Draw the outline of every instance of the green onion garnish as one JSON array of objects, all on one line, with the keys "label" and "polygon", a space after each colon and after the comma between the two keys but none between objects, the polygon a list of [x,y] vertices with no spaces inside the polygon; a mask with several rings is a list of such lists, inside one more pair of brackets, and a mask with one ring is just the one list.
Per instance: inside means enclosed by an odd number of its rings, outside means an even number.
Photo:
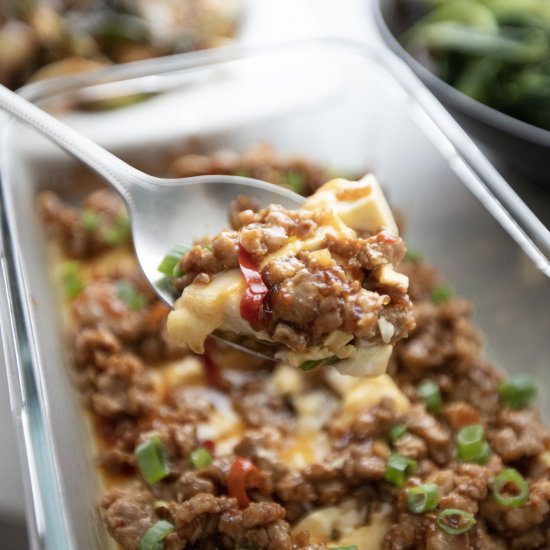
[{"label": "green onion garnish", "polygon": [[403,423],[398,423],[393,426],[390,430],[388,434],[388,437],[389,441],[393,443],[400,438],[407,434],[407,429],[405,424]]},{"label": "green onion garnish", "polygon": [[518,507],[523,505],[529,500],[529,488],[527,483],[521,474],[516,470],[512,468],[506,468],[495,478],[492,484],[492,493],[498,504],[504,507]]},{"label": "green onion garnish", "polygon": [[205,447],[201,447],[191,452],[190,457],[191,461],[194,467],[197,469],[207,468],[212,462],[212,457],[209,451]]},{"label": "green onion garnish", "polygon": [[296,193],[301,194],[305,194],[307,190],[306,187],[306,182],[304,177],[301,173],[294,170],[289,170],[283,173],[282,183],[288,188]]},{"label": "green onion garnish", "polygon": [[175,531],[175,526],[170,522],[163,520],[159,520],[151,527],[146,531],[139,543],[138,550],[162,550],[164,547],[163,540],[166,536]]},{"label": "green onion garnish", "polygon": [[107,243],[111,245],[116,245],[120,244],[125,241],[128,237],[130,233],[130,222],[127,214],[124,210],[118,216],[115,223],[112,227],[105,230],[103,236]]},{"label": "green onion garnish", "polygon": [[520,409],[529,405],[536,396],[537,390],[534,380],[529,375],[518,375],[500,384],[499,389],[499,396],[502,403],[513,409]]},{"label": "green onion garnish", "polygon": [[311,370],[320,366],[326,366],[331,365],[338,362],[338,358],[335,356],[331,357],[318,360],[309,360],[304,362],[297,367],[303,371],[307,371]]},{"label": "green onion garnish", "polygon": [[357,550],[357,546],[355,545],[351,545],[349,546],[331,547],[329,547],[329,550]]},{"label": "green onion garnish", "polygon": [[471,529],[476,523],[475,516],[471,513],[463,510],[450,508],[442,510],[437,516],[436,521],[437,525],[445,532],[452,535],[460,535],[465,533]]},{"label": "green onion garnish", "polygon": [[431,299],[434,304],[440,304],[445,302],[449,300],[454,296],[454,292],[449,288],[444,286],[440,286],[433,289],[431,293]]},{"label": "green onion garnish", "polygon": [[422,484],[415,487],[408,488],[406,492],[407,504],[409,511],[415,514],[421,514],[436,508],[439,502],[439,494],[437,485],[429,483],[425,484]]},{"label": "green onion garnish", "polygon": [[484,437],[484,427],[480,424],[471,424],[460,429],[456,438],[458,450],[458,456],[460,460],[470,462],[485,463],[488,459],[491,453],[490,447]]},{"label": "green onion garnish", "polygon": [[84,290],[85,286],[84,282],[80,274],[80,263],[77,261],[65,261],[62,265],[62,281],[64,294],[68,299],[72,299],[79,295]]},{"label": "green onion garnish", "polygon": [[95,232],[99,228],[100,224],[100,217],[97,211],[90,209],[86,209],[82,211],[81,218],[82,224],[85,231],[90,233]]},{"label": "green onion garnish", "polygon": [[399,487],[403,487],[407,478],[415,474],[417,466],[417,462],[414,460],[397,453],[392,453],[388,460],[384,477],[385,480]]},{"label": "green onion garnish", "polygon": [[250,177],[250,174],[248,170],[241,168],[234,171],[233,170],[233,175],[243,177]]},{"label": "green onion garnish", "polygon": [[177,244],[169,250],[162,260],[156,270],[168,277],[172,277],[177,276],[175,273],[176,268],[178,268],[182,257],[190,250],[190,246],[183,244]]},{"label": "green onion garnish", "polygon": [[132,284],[122,281],[117,283],[117,293],[119,298],[129,306],[132,310],[137,311],[141,310],[145,306],[146,302],[146,296],[136,291]]},{"label": "green onion garnish", "polygon": [[441,412],[443,406],[443,402],[440,390],[439,385],[433,381],[429,380],[424,380],[417,386],[416,390],[419,396],[424,400],[427,410],[432,413],[437,413]]},{"label": "green onion garnish", "polygon": [[423,256],[421,252],[419,250],[410,248],[412,249],[407,249],[405,256],[405,261],[416,262],[422,260]]},{"label": "green onion garnish", "polygon": [[154,435],[135,449],[135,454],[139,470],[145,481],[149,484],[154,484],[167,476],[170,472],[165,449],[159,435]]}]

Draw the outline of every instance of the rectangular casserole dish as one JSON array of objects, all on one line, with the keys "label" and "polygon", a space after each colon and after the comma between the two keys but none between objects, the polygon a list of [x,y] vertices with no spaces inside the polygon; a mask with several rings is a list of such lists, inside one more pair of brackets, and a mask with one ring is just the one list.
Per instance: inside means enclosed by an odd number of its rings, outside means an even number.
[{"label": "rectangular casserole dish", "polygon": [[[94,75],[33,85],[22,91],[27,97],[141,169],[163,176],[166,160],[176,152],[228,148],[239,150],[266,140],[281,154],[299,154],[340,170],[375,172],[394,207],[406,216],[406,237],[411,247],[421,250],[429,262],[436,265],[459,293],[475,302],[477,322],[487,337],[489,357],[509,373],[529,372],[538,379],[541,389],[540,405],[549,421],[547,357],[550,353],[550,279],[550,234],[505,183],[459,127],[405,67],[388,53],[348,43],[323,41],[256,50],[234,48],[190,54],[114,68]],[[2,262],[1,275],[6,297],[1,304],[2,334],[15,421],[27,461],[25,470],[29,523],[33,548],[108,548],[110,543],[98,517],[96,502],[102,488],[94,472],[92,439],[78,397],[69,383],[61,331],[60,309],[49,273],[44,234],[34,208],[36,193],[45,188],[54,189],[69,197],[78,197],[88,190],[87,175],[74,160],[33,131],[12,120],[4,130],[1,147],[2,185],[0,202]],[[77,102],[138,93],[154,94],[147,101],[116,110],[85,112],[70,108]]]}]

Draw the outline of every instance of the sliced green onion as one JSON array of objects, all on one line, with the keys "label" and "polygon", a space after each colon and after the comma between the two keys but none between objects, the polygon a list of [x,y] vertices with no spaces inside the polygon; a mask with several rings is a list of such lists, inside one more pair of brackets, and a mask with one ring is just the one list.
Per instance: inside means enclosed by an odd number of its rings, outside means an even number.
[{"label": "sliced green onion", "polygon": [[190,456],[191,461],[193,465],[196,469],[207,468],[212,462],[212,456],[208,450],[204,447],[200,447],[192,452]]},{"label": "sliced green onion", "polygon": [[489,458],[491,451],[489,446],[484,437],[484,426],[478,423],[466,426],[458,431],[456,441],[457,439],[458,455],[459,459],[463,461],[483,463]]},{"label": "sliced green onion", "polygon": [[414,487],[408,488],[406,494],[408,510],[415,514],[421,514],[436,508],[439,502],[439,494],[437,485],[429,483]]},{"label": "sliced green onion", "polygon": [[130,222],[127,213],[124,211],[119,214],[114,225],[104,231],[103,236],[107,243],[114,246],[120,244],[125,241],[128,237],[130,233]]},{"label": "sliced green onion", "polygon": [[164,548],[163,539],[171,533],[175,531],[175,526],[170,522],[163,520],[159,520],[151,527],[146,531],[139,543],[138,550],[161,550]]},{"label": "sliced green onion", "polygon": [[454,296],[454,292],[449,288],[444,286],[440,286],[433,289],[431,293],[431,301],[435,304],[440,304],[445,302],[449,300]]},{"label": "sliced green onion", "polygon": [[476,523],[475,516],[471,513],[463,510],[450,508],[442,510],[437,516],[436,521],[437,525],[445,532],[452,535],[460,535],[465,533],[471,529]]},{"label": "sliced green onion", "polygon": [[329,550],[357,550],[357,546],[355,545],[351,545],[349,546],[331,547],[329,547]]},{"label": "sliced green onion", "polygon": [[309,371],[314,369],[320,366],[326,366],[331,365],[338,362],[338,358],[335,356],[331,357],[318,360],[309,360],[304,362],[297,367],[303,371]]},{"label": "sliced green onion", "polygon": [[388,434],[388,437],[389,441],[393,443],[400,438],[407,434],[407,429],[405,424],[403,423],[398,423],[393,426],[390,430]]},{"label": "sliced green onion", "polygon": [[405,260],[413,262],[417,262],[423,259],[423,255],[419,250],[411,248],[412,249],[407,249],[405,256]]},{"label": "sliced green onion", "polygon": [[436,382],[429,380],[424,380],[417,386],[416,390],[419,396],[424,400],[427,410],[432,413],[440,413],[443,407],[443,402],[439,386]]},{"label": "sliced green onion", "polygon": [[385,480],[399,487],[403,487],[407,477],[416,474],[417,462],[414,460],[397,453],[392,453],[388,460],[384,477]]},{"label": "sliced green onion", "polygon": [[84,289],[85,285],[80,273],[80,262],[76,261],[65,261],[62,265],[62,282],[64,294],[68,299],[72,299],[79,295]]},{"label": "sliced green onion", "polygon": [[304,177],[301,173],[294,170],[289,170],[283,173],[283,178],[282,183],[288,188],[296,193],[301,194],[305,194],[307,190],[306,187],[306,182]]},{"label": "sliced green onion", "polygon": [[146,302],[146,296],[136,291],[134,287],[130,283],[123,281],[117,283],[117,291],[118,297],[128,305],[132,310],[137,311],[141,310],[145,306]]},{"label": "sliced green onion", "polygon": [[183,244],[177,244],[169,250],[162,260],[156,270],[168,277],[175,277],[175,271],[177,267],[178,267],[182,257],[190,250],[190,246]]},{"label": "sliced green onion", "polygon": [[86,209],[82,211],[81,218],[82,223],[85,231],[90,233],[95,232],[99,228],[100,224],[100,217],[97,211],[90,209]]},{"label": "sliced green onion", "polygon": [[519,472],[512,468],[506,468],[495,478],[492,484],[492,493],[497,503],[504,507],[518,507],[523,505],[529,500],[529,488],[527,482]]},{"label": "sliced green onion", "polygon": [[535,397],[536,397],[537,389],[533,378],[527,375],[518,375],[500,384],[499,389],[499,396],[502,403],[514,409],[520,409],[528,406]]},{"label": "sliced green onion", "polygon": [[234,171],[233,170],[233,175],[243,177],[250,177],[250,174],[248,170],[241,168]]},{"label": "sliced green onion", "polygon": [[154,435],[135,449],[135,454],[139,470],[145,481],[149,484],[154,484],[167,476],[170,472],[165,449],[159,435]]}]

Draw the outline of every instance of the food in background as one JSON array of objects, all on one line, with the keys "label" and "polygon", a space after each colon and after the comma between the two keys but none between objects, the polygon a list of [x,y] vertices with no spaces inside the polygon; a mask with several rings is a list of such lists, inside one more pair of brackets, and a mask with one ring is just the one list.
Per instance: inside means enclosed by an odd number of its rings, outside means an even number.
[{"label": "food in background", "polygon": [[62,1],[32,0],[26,1],[12,0],[3,3],[0,9],[0,83],[14,89],[31,80],[61,76],[96,69],[115,63],[122,63],[220,45],[235,34],[242,7],[242,0],[115,0],[108,2],[98,0]]},{"label": "food in background", "polygon": [[544,129],[550,129],[550,4],[545,0],[427,0],[426,7],[429,11],[402,37],[403,44],[417,59],[438,76],[465,94],[499,111]]}]

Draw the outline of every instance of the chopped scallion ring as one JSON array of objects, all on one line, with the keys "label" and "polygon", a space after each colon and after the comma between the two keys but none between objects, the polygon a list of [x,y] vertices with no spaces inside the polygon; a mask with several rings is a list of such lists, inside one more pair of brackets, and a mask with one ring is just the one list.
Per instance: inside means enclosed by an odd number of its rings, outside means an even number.
[{"label": "chopped scallion ring", "polygon": [[439,502],[439,493],[437,485],[429,483],[425,484],[422,484],[415,487],[408,488],[406,494],[408,510],[415,514],[421,514],[436,508]]},{"label": "chopped scallion ring", "polygon": [[162,260],[157,268],[158,271],[168,277],[176,276],[175,273],[176,268],[178,267],[182,257],[190,250],[190,246],[183,244],[177,244],[169,250]]},{"label": "chopped scallion ring", "polygon": [[170,472],[165,450],[159,435],[155,435],[134,449],[138,467],[143,478],[149,484],[153,484],[165,478]]},{"label": "chopped scallion ring", "polygon": [[388,460],[384,477],[385,480],[399,487],[403,487],[407,477],[416,474],[417,462],[414,460],[397,453],[392,453]]},{"label": "chopped scallion ring", "polygon": [[457,434],[457,439],[458,456],[460,460],[470,462],[485,463],[491,454],[491,450],[487,442],[484,437],[484,426],[478,423],[463,427]]},{"label": "chopped scallion ring", "polygon": [[495,478],[492,484],[492,493],[497,503],[504,507],[518,507],[523,505],[529,500],[529,488],[527,482],[519,472],[512,468],[506,468]]},{"label": "chopped scallion ring", "polygon": [[399,439],[400,438],[407,434],[407,429],[405,424],[403,423],[398,423],[393,426],[390,430],[388,434],[388,438],[391,443],[393,443]]},{"label": "chopped scallion ring", "polygon": [[212,462],[212,456],[208,450],[204,447],[200,447],[192,452],[190,455],[190,459],[194,467],[197,469],[207,468]]},{"label": "chopped scallion ring", "polygon": [[299,365],[299,369],[306,372],[314,369],[320,366],[327,366],[336,363],[338,360],[338,358],[334,356],[335,357],[324,358],[326,359],[304,361],[303,363]]},{"label": "chopped scallion ring", "polygon": [[440,286],[433,289],[431,293],[431,299],[434,304],[441,304],[448,301],[454,296],[454,292],[449,287]]},{"label": "chopped scallion ring", "polygon": [[62,266],[62,283],[65,296],[69,299],[72,299],[79,295],[84,289],[85,285],[80,273],[81,264],[77,261],[65,261]]},{"label": "chopped scallion ring", "polygon": [[443,402],[439,386],[436,382],[429,380],[424,380],[416,388],[418,394],[424,401],[428,412],[437,414],[437,413],[441,412],[443,406]]},{"label": "chopped scallion ring", "polygon": [[103,237],[108,244],[113,246],[121,244],[130,236],[130,221],[126,212],[122,211],[118,216],[113,226],[106,229],[103,233]]},{"label": "chopped scallion ring", "polygon": [[500,384],[499,389],[499,396],[502,403],[513,409],[520,409],[529,405],[536,396],[537,390],[534,380],[529,375],[518,375]]},{"label": "chopped scallion ring", "polygon": [[301,173],[294,170],[289,170],[284,172],[282,176],[282,183],[288,188],[294,192],[300,194],[304,195],[307,191],[306,185],[306,181]]},{"label": "chopped scallion ring", "polygon": [[159,520],[151,527],[146,531],[139,543],[138,550],[161,550],[164,546],[162,542],[166,536],[175,531],[175,526],[170,522],[163,520]]},{"label": "chopped scallion ring", "polygon": [[142,310],[146,303],[146,296],[136,291],[132,284],[125,281],[121,281],[117,283],[117,293],[119,298],[129,306],[132,310],[137,311]]},{"label": "chopped scallion ring", "polygon": [[81,215],[81,219],[84,230],[89,233],[93,233],[99,228],[100,224],[100,217],[97,211],[90,209],[84,209]]},{"label": "chopped scallion ring", "polygon": [[445,532],[452,535],[460,535],[469,531],[476,523],[475,516],[471,513],[463,510],[450,508],[442,510],[437,516],[436,521],[437,525]]}]

